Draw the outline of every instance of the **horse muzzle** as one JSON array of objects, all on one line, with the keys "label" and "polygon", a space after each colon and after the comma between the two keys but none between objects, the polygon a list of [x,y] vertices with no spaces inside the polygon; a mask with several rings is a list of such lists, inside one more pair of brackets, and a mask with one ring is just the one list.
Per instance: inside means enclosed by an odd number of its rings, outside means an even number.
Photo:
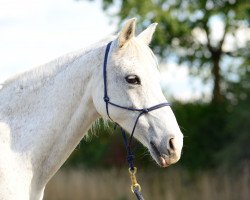
[{"label": "horse muzzle", "polygon": [[153,141],[150,141],[150,146],[149,150],[151,154],[151,155],[157,163],[159,165],[162,167],[167,167],[172,164],[176,163],[180,158],[183,144],[183,139],[181,138],[176,138],[170,137],[172,138],[168,139],[167,143],[165,142],[157,143]]}]

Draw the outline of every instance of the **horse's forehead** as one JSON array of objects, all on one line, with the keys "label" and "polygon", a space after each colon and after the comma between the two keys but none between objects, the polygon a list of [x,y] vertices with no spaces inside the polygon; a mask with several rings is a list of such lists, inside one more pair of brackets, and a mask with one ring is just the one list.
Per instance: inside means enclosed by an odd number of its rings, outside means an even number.
[{"label": "horse's forehead", "polygon": [[157,66],[157,62],[155,57],[149,48],[150,47],[139,48],[135,48],[129,47],[131,48],[125,49],[121,54],[117,55],[119,56],[117,59],[119,63],[121,63],[123,68],[130,71],[140,71],[146,73],[151,73],[151,75],[156,74],[154,75],[158,75],[159,72]]}]

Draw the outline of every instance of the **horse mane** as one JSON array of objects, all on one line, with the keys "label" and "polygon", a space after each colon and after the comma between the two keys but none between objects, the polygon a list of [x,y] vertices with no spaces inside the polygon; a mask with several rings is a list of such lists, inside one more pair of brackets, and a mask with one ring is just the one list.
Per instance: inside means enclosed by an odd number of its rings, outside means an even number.
[{"label": "horse mane", "polygon": [[0,83],[0,91],[12,87],[19,87],[23,88],[28,87],[36,88],[36,85],[39,85],[44,84],[36,81],[41,77],[43,77],[43,82],[47,81],[61,72],[65,70],[74,62],[75,62],[83,56],[87,55],[89,53],[94,49],[101,48],[99,47],[103,46],[109,41],[115,37],[113,36],[108,36],[108,37],[102,40],[84,48],[65,54],[45,64],[36,67],[22,73],[13,76],[9,78],[2,83]]},{"label": "horse mane", "polygon": [[[105,45],[110,41],[115,39],[118,36],[111,35],[85,48],[65,54],[45,64],[41,65],[22,73],[13,76],[6,80],[2,83],[0,83],[0,92],[6,88],[15,87],[25,88],[28,87],[36,88],[36,85],[40,86],[42,84],[46,81],[50,80],[52,77],[65,70],[74,62],[81,58],[82,56],[86,55],[94,49],[99,48]],[[146,45],[141,43],[136,40],[132,39],[127,45],[127,49],[128,48],[134,49],[138,56],[144,56],[147,60],[149,55],[153,58],[154,62],[155,63],[151,63],[158,68],[158,64],[157,59],[152,50]],[[37,81],[39,77],[43,77],[43,83]]]}]

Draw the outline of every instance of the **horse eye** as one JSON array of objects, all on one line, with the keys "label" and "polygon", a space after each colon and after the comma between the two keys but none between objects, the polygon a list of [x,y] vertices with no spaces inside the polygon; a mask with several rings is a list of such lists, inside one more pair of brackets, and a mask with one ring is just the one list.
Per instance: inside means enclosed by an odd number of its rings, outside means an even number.
[{"label": "horse eye", "polygon": [[141,84],[140,78],[138,76],[134,75],[129,75],[125,77],[126,81],[130,84],[138,85]]}]

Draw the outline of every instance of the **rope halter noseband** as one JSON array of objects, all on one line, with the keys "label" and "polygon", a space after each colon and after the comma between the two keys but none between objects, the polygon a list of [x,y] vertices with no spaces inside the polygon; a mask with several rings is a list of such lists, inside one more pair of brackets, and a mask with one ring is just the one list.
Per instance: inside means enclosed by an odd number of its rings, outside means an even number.
[{"label": "rope halter noseband", "polygon": [[129,166],[129,170],[131,177],[132,186],[131,187],[132,190],[135,194],[138,200],[143,200],[143,198],[140,192],[141,188],[139,184],[137,183],[135,175],[136,173],[136,169],[133,164],[134,155],[132,154],[131,149],[131,142],[138,122],[140,117],[143,115],[148,113],[152,111],[166,106],[170,106],[171,104],[166,102],[164,103],[158,104],[154,106],[147,108],[143,108],[141,109],[122,106],[115,103],[111,102],[109,96],[108,97],[107,78],[107,65],[108,57],[112,41],[107,44],[105,52],[103,67],[104,90],[104,96],[103,98],[106,104],[106,111],[108,116],[110,120],[114,122],[110,116],[108,106],[111,105],[118,108],[130,111],[135,111],[139,113],[136,119],[128,142],[126,137],[124,129],[118,124],[115,121],[116,126],[119,126],[122,134],[127,153],[127,159]]}]

